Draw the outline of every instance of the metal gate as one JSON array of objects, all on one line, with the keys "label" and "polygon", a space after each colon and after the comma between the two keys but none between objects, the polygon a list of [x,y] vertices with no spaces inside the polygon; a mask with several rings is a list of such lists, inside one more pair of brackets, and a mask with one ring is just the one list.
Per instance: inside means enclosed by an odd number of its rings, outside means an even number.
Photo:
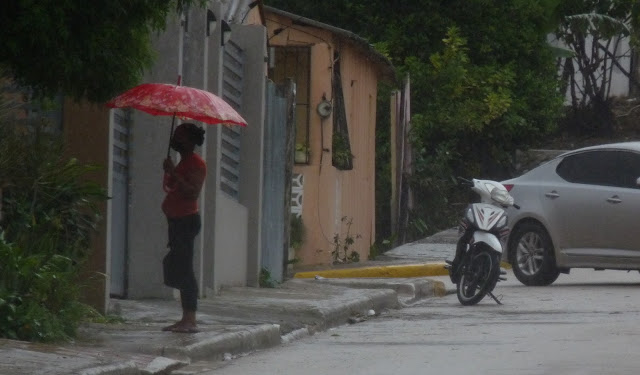
[{"label": "metal gate", "polygon": [[289,225],[285,220],[285,189],[286,183],[285,168],[287,161],[286,155],[287,123],[287,99],[277,93],[276,85],[272,82],[267,82],[266,113],[264,137],[264,164],[263,189],[264,193],[263,204],[262,231],[261,235],[262,245],[261,268],[268,270],[273,280],[281,282],[284,270],[285,225]]},{"label": "metal gate", "polygon": [[128,196],[128,175],[129,159],[128,155],[129,143],[129,111],[117,109],[113,112],[112,167],[111,232],[110,295],[116,297],[126,297],[127,247]]}]

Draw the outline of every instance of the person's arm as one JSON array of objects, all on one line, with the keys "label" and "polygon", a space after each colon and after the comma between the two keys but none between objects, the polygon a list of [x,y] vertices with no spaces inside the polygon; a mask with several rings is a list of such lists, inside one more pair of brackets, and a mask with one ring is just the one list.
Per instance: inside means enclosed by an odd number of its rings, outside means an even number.
[{"label": "person's arm", "polygon": [[172,177],[174,183],[173,185],[186,199],[197,199],[203,184],[206,173],[204,169],[198,168],[191,168],[183,173],[176,173],[176,169],[171,159],[166,159],[164,165],[165,172]]}]

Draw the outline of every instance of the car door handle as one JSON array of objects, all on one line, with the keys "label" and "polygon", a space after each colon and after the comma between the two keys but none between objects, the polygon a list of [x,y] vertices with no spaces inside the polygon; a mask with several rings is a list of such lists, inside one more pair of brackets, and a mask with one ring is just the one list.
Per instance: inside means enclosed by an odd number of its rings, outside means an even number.
[{"label": "car door handle", "polygon": [[623,201],[617,196],[613,196],[609,198],[608,197],[607,202],[615,204],[621,203]]},{"label": "car door handle", "polygon": [[545,193],[545,196],[549,198],[554,199],[560,197],[560,196],[556,191],[552,191],[552,192]]}]

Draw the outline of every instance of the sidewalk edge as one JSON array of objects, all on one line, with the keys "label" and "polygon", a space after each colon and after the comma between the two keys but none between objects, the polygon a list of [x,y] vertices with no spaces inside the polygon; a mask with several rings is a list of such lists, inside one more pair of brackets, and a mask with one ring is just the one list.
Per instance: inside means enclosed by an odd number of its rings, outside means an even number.
[{"label": "sidewalk edge", "polygon": [[276,324],[263,324],[258,326],[252,327],[236,332],[230,332],[212,337],[184,347],[167,347],[163,348],[163,355],[172,358],[186,357],[193,361],[204,359],[211,360],[224,358],[224,353],[236,354],[245,353],[276,346],[281,344],[280,325]]}]

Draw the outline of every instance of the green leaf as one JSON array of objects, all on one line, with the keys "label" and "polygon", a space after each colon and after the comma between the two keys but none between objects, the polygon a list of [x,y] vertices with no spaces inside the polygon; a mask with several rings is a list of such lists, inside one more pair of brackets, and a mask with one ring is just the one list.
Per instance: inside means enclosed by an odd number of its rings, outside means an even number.
[{"label": "green leaf", "polygon": [[549,45],[554,57],[559,58],[571,58],[577,55],[576,54],[572,49],[557,46]]}]

